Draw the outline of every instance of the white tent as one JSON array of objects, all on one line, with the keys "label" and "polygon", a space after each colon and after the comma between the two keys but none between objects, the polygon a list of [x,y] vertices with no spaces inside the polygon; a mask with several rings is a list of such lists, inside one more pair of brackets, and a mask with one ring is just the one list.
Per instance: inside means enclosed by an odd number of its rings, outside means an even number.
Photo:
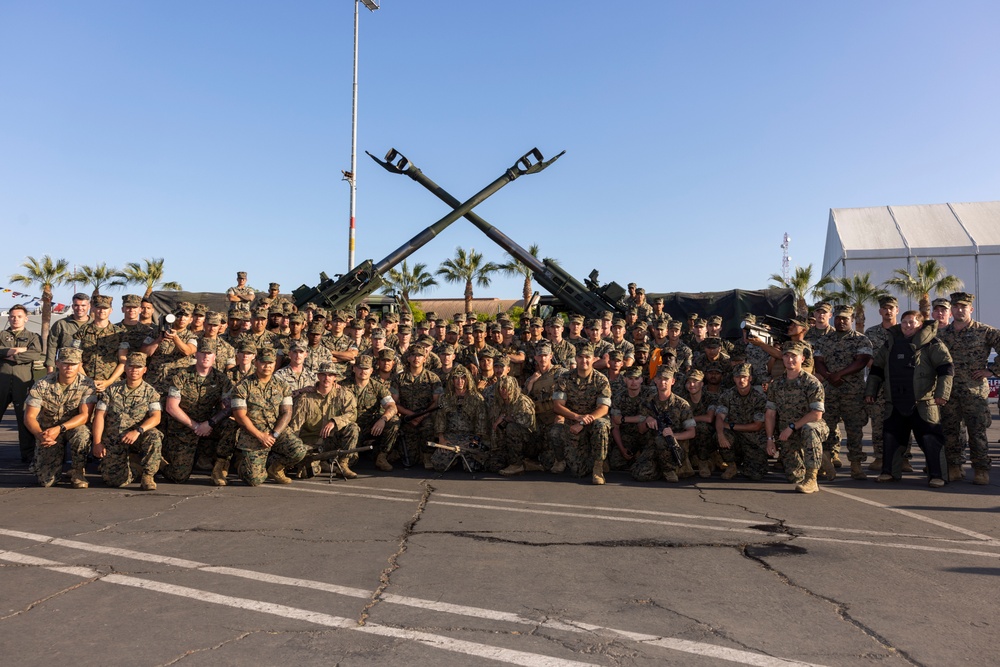
[{"label": "white tent", "polygon": [[[935,259],[965,284],[964,290],[976,295],[975,319],[1000,327],[1000,201],[987,202],[839,209],[831,209],[822,273],[836,278],[871,271],[873,283],[879,284],[892,277],[895,269],[915,270],[915,260]],[[900,305],[915,309],[918,305],[903,297]]]}]

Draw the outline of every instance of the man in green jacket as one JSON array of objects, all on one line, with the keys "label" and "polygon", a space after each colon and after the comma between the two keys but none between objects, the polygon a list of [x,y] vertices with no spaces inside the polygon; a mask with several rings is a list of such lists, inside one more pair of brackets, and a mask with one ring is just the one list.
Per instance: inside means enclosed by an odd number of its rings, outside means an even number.
[{"label": "man in green jacket", "polygon": [[883,384],[886,407],[884,421],[884,444],[882,472],[877,481],[884,482],[900,479],[902,474],[902,454],[912,431],[926,459],[930,486],[936,488],[944,486],[944,436],[941,424],[941,409],[949,400],[955,368],[949,350],[937,337],[937,321],[924,322],[920,311],[907,311],[902,316],[901,323],[888,329],[888,342],[876,352],[866,386],[865,403],[874,404],[880,388]]}]

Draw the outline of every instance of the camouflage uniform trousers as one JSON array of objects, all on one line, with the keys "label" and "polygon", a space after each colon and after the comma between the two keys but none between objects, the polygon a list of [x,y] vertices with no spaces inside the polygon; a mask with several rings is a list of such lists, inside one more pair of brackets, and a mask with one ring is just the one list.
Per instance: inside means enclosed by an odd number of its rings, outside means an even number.
[{"label": "camouflage uniform trousers", "polygon": [[[635,461],[629,471],[636,481],[645,482],[654,481],[661,478],[664,474],[679,469],[674,460],[670,445],[662,434],[656,434],[648,440],[648,444],[637,454]],[[683,449],[685,443],[680,443]]]},{"label": "camouflage uniform trousers", "polygon": [[953,386],[950,399],[942,410],[942,425],[945,436],[945,448],[948,466],[962,465],[965,461],[965,447],[961,437],[961,429],[963,422],[968,433],[969,457],[975,470],[989,470],[991,466],[987,435],[987,430],[991,420],[987,398],[980,395],[978,388],[972,389],[957,382]]},{"label": "camouflage uniform trousers", "polygon": [[616,471],[628,471],[635,461],[635,457],[647,444],[652,434],[648,430],[641,432],[637,424],[621,424],[619,428],[619,433],[623,447],[632,454],[632,458],[628,460],[624,457],[616,444],[609,444],[607,461],[611,470]]},{"label": "camouflage uniform trousers", "polygon": [[571,475],[577,477],[582,477],[591,473],[596,462],[603,461],[607,458],[611,429],[611,423],[608,418],[603,417],[585,426],[579,434],[573,434],[570,430],[571,424],[561,424],[558,433],[568,470]]},{"label": "camouflage uniform trousers", "polygon": [[210,458],[228,460],[232,455],[235,444],[236,432],[236,425],[233,420],[225,419],[215,427],[210,435],[203,438],[198,436],[190,429],[172,418],[168,418],[166,437],[163,439],[162,456],[168,464],[164,469],[164,474],[171,482],[182,483],[187,482],[199,456],[205,455]]},{"label": "camouflage uniform trousers", "polygon": [[558,461],[565,461],[566,457],[565,450],[565,442],[563,436],[564,426],[563,422],[555,422],[548,425],[539,423],[539,429],[534,438],[534,447],[538,453],[538,460],[547,471]]},{"label": "camouflage uniform trousers", "polygon": [[388,455],[392,450],[398,437],[400,426],[399,418],[395,417],[385,423],[382,433],[377,436],[371,435],[371,430],[377,419],[370,422],[366,421],[358,421],[359,433],[358,446],[373,446],[373,454],[384,453]]},{"label": "camouflage uniform trousers", "polygon": [[72,466],[81,468],[85,466],[91,443],[91,432],[87,426],[83,425],[67,431],[57,437],[55,445],[47,447],[42,446],[40,441],[36,439],[34,458],[36,473],[40,486],[51,486],[62,472],[66,446],[68,444],[70,452]]},{"label": "camouflage uniform trousers", "polygon": [[806,469],[819,469],[822,460],[823,444],[829,435],[829,428],[825,421],[812,422],[793,432],[789,440],[784,442],[776,441],[778,448],[778,455],[783,464],[787,481],[794,483],[799,483],[803,481]]},{"label": "camouflage uniform trousers", "polygon": [[718,448],[722,459],[729,465],[736,465],[740,473],[754,481],[758,481],[764,478],[768,471],[768,457],[760,432],[747,433],[733,431],[727,428],[724,432],[724,437],[730,444],[730,449]]},{"label": "camouflage uniform trousers", "polygon": [[692,440],[681,443],[682,447],[688,452],[690,458],[696,458],[702,461],[711,461],[712,457],[719,449],[714,425],[702,422],[697,422],[695,436]]},{"label": "camouflage uniform trousers", "polygon": [[840,387],[826,386],[825,404],[826,410],[823,414],[829,433],[823,444],[823,452],[839,451],[840,443],[839,423],[843,420],[847,437],[848,461],[864,462],[867,456],[862,452],[863,429],[868,421],[868,411],[864,402],[864,385],[853,385],[849,386],[845,384]]},{"label": "camouflage uniform trousers", "polygon": [[501,468],[507,465],[514,465],[521,464],[525,458],[538,460],[541,450],[538,441],[536,432],[524,425],[514,422],[506,422],[495,430],[493,436],[493,446],[498,462],[503,464]]},{"label": "camouflage uniform trousers", "polygon": [[238,454],[238,475],[243,482],[251,486],[259,486],[267,480],[267,467],[269,456],[272,462],[290,468],[302,460],[308,452],[308,447],[294,434],[285,429],[270,448],[250,449],[241,449]]},{"label": "camouflage uniform trousers", "polygon": [[[403,423],[398,430],[398,437],[402,438],[401,447],[395,448],[399,455],[399,461],[408,457],[411,466],[421,464],[423,453],[432,453],[433,448],[428,446],[426,442],[434,440],[434,420],[433,415],[427,415],[419,425],[414,426],[412,422]],[[389,460],[397,460],[394,456]]]},{"label": "camouflage uniform trousers", "polygon": [[153,428],[141,434],[133,444],[129,445],[124,444],[119,438],[109,438],[105,443],[105,455],[100,464],[100,470],[103,481],[108,487],[123,487],[134,481],[129,459],[131,454],[137,455],[142,474],[153,475],[158,471],[161,459],[161,449],[163,437],[158,429]]},{"label": "camouflage uniform trousers", "polygon": [[[447,434],[448,445],[459,447],[473,473],[485,470],[496,472],[503,468],[502,453],[492,447],[478,436],[474,434]],[[438,448],[432,448],[431,461],[435,471],[444,472],[457,465],[460,470],[465,470],[465,464],[455,452]]]}]

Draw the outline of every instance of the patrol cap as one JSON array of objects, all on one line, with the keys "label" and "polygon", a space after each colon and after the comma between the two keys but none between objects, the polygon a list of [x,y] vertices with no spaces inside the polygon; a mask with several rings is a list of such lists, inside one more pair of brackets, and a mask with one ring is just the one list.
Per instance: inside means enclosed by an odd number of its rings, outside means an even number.
[{"label": "patrol cap", "polygon": [[355,312],[362,311],[370,312],[370,308],[365,302],[361,302],[356,306],[355,311]]},{"label": "patrol cap", "polygon": [[248,311],[239,309],[233,309],[228,312],[228,319],[243,321],[248,321],[250,318],[250,314]]},{"label": "patrol cap", "polygon": [[289,323],[305,323],[305,317],[303,313],[298,312],[294,312],[289,315]]},{"label": "patrol cap", "polygon": [[633,306],[628,308],[627,307],[626,312],[627,314],[636,315],[638,314],[638,310],[637,307]]},{"label": "patrol cap", "polygon": [[707,337],[703,342],[703,347],[721,348],[722,342],[720,338],[716,337]]},{"label": "patrol cap", "polygon": [[276,362],[276,351],[270,347],[262,347],[257,350],[256,356],[256,360],[263,362]]},{"label": "patrol cap", "polygon": [[601,327],[601,323],[600,320],[594,319],[586,319],[584,322],[584,328],[592,330],[597,329]]},{"label": "patrol cap", "polygon": [[426,311],[425,314],[425,321],[432,322],[432,323],[437,319],[437,315],[435,311]]},{"label": "patrol cap", "polygon": [[132,352],[127,355],[126,360],[126,366],[136,368],[142,368],[146,367],[146,355],[141,352]]},{"label": "patrol cap", "polygon": [[459,324],[464,324],[466,317],[464,313],[455,313],[452,319],[454,323]]},{"label": "patrol cap", "polygon": [[782,346],[782,353],[793,353],[803,355],[807,345],[801,341],[786,341]]},{"label": "patrol cap", "polygon": [[568,321],[572,323],[577,323],[584,324],[584,316],[580,314],[574,314],[569,315]]},{"label": "patrol cap", "polygon": [[302,351],[307,352],[308,348],[307,344],[303,341],[299,340],[295,340],[289,347],[289,351]]},{"label": "patrol cap", "polygon": [[666,364],[662,364],[657,368],[656,378],[672,378],[675,376],[675,372],[673,368]]},{"label": "patrol cap", "polygon": [[403,335],[412,334],[412,327],[407,324],[401,324],[397,329],[398,335]]},{"label": "patrol cap", "polygon": [[365,319],[366,322],[378,323],[379,322],[379,318],[377,314],[373,313],[369,313],[369,314]]},{"label": "patrol cap", "polygon": [[260,307],[253,311],[252,318],[255,319],[267,319],[268,315],[269,315],[268,308],[264,307]]},{"label": "patrol cap", "polygon": [[955,292],[950,295],[950,300],[953,305],[973,305],[975,298],[973,294],[965,292]]},{"label": "patrol cap", "polygon": [[752,376],[752,369],[750,365],[751,364],[743,363],[735,366],[732,373],[733,377],[738,377],[745,376],[749,377]]},{"label": "patrol cap", "polygon": [[756,324],[756,316],[752,314],[748,314],[744,316],[743,321],[748,324]]},{"label": "patrol cap", "polygon": [[495,359],[495,354],[492,348],[488,347],[485,347],[477,352],[477,357],[481,359],[488,358]]},{"label": "patrol cap", "polygon": [[601,320],[606,321],[610,321],[614,319],[614,313],[611,311],[603,311]]},{"label": "patrol cap", "polygon": [[638,366],[630,366],[632,367],[625,368],[622,372],[622,376],[626,378],[633,379],[637,379],[642,378],[642,368]]},{"label": "patrol cap", "polygon": [[646,343],[642,343],[635,346],[635,352],[650,352],[650,346]]},{"label": "patrol cap", "polygon": [[590,342],[586,342],[577,347],[576,352],[576,356],[580,357],[585,356],[594,356],[594,346]]},{"label": "patrol cap", "polygon": [[178,310],[184,310],[189,316],[193,312],[194,306],[191,302],[186,301],[182,301],[177,305]]},{"label": "patrol cap", "polygon": [[269,282],[269,290],[280,290],[280,284],[279,284],[275,282],[271,282],[270,284]]},{"label": "patrol cap", "polygon": [[608,352],[609,360],[618,361],[624,361],[623,355],[621,351],[617,349],[615,349]]},{"label": "patrol cap", "polygon": [[326,331],[325,327],[322,322],[316,321],[309,324],[308,330],[308,334],[318,334],[323,335]]},{"label": "patrol cap", "polygon": [[221,325],[222,321],[222,317],[220,313],[214,311],[210,311],[205,314],[205,325],[210,326]]},{"label": "patrol cap", "polygon": [[[460,333],[459,325],[453,323],[446,326],[446,333],[452,333],[456,334]],[[400,328],[402,331],[402,326]]]},{"label": "patrol cap", "polygon": [[416,357],[426,358],[427,352],[423,345],[418,344],[416,345],[411,345],[407,351],[406,356],[411,358]]},{"label": "patrol cap", "polygon": [[706,364],[703,369],[704,373],[709,373],[714,372],[722,374],[723,372],[723,366],[721,362],[717,361],[715,362],[710,362]]},{"label": "patrol cap", "polygon": [[342,369],[337,367],[335,363],[327,361],[320,363],[316,374],[332,376],[336,380],[342,380],[344,377],[344,373]]},{"label": "patrol cap", "polygon": [[793,324],[806,328],[808,327],[808,323],[806,319],[797,315],[788,320]]},{"label": "patrol cap", "polygon": [[379,361],[394,361],[397,355],[394,349],[388,348],[384,348],[378,352],[377,357]]},{"label": "patrol cap", "polygon": [[654,328],[658,330],[668,330],[668,322],[665,320],[659,320],[655,323]]},{"label": "patrol cap", "polygon": [[294,307],[292,303],[285,301],[282,306],[282,311],[284,315],[288,316],[295,312]]},{"label": "patrol cap", "polygon": [[435,345],[436,341],[431,337],[426,335],[421,335],[417,341],[417,345],[418,344],[431,348]]},{"label": "patrol cap", "polygon": [[495,368],[505,367],[509,367],[511,362],[509,357],[505,354],[498,354],[494,359],[494,364]]},{"label": "patrol cap", "polygon": [[946,298],[937,298],[932,301],[932,307],[935,308],[940,307],[951,308],[951,302]]},{"label": "patrol cap", "polygon": [[472,324],[465,324],[462,328],[462,332],[465,334],[471,334],[474,332],[474,328]]},{"label": "patrol cap", "polygon": [[497,323],[491,323],[487,328],[489,333],[501,333],[502,331],[501,326]]},{"label": "patrol cap", "polygon": [[878,303],[880,307],[894,306],[898,306],[898,300],[893,296],[889,295],[885,295],[878,299]]},{"label": "patrol cap", "polygon": [[693,327],[706,327],[707,325],[707,320],[706,320],[702,318],[699,318],[694,321]]},{"label": "patrol cap", "polygon": [[552,348],[550,342],[546,340],[539,343],[535,348],[534,355],[552,355]]},{"label": "patrol cap", "polygon": [[238,271],[237,274],[237,278],[240,279],[246,279],[247,277],[247,272],[245,271]]},{"label": "patrol cap", "polygon": [[112,296],[98,295],[93,297],[92,304],[94,308],[110,308],[112,304]]},{"label": "patrol cap", "polygon": [[534,327],[544,327],[544,321],[539,317],[534,317],[529,320],[529,326]]},{"label": "patrol cap", "polygon": [[198,315],[205,316],[208,311],[208,306],[204,304],[196,304],[193,309],[192,312],[193,315]]},{"label": "patrol cap", "polygon": [[697,320],[699,319],[699,315],[696,311],[691,313],[687,315],[688,320]]},{"label": "patrol cap", "polygon": [[440,328],[445,328],[448,326],[448,322],[444,319],[436,319],[434,323],[435,327]]},{"label": "patrol cap", "polygon": [[122,297],[122,303],[123,307],[137,307],[141,306],[141,302],[142,300],[140,296],[133,294],[127,294]]},{"label": "patrol cap", "polygon": [[651,302],[655,305],[663,305],[664,301],[663,297],[655,297]]},{"label": "patrol cap", "polygon": [[713,325],[721,325],[723,321],[722,317],[718,315],[713,315],[707,319],[707,323]]},{"label": "patrol cap", "polygon": [[267,310],[267,316],[278,315],[283,315],[283,308],[281,304],[274,303],[269,306]]},{"label": "patrol cap", "polygon": [[625,320],[622,318],[617,317],[612,319],[612,327],[616,327],[618,326],[625,327],[626,325]]},{"label": "patrol cap", "polygon": [[386,333],[384,329],[378,328],[373,328],[370,335],[372,339],[386,339]]},{"label": "patrol cap", "polygon": [[390,323],[398,323],[400,319],[398,314],[390,312],[385,314],[383,318],[382,317],[383,322]]},{"label": "patrol cap", "polygon": [[641,287],[638,287],[636,291],[637,294],[645,294],[645,289]]},{"label": "patrol cap", "polygon": [[704,374],[702,370],[698,369],[693,369],[688,372],[687,379],[701,380],[702,382],[704,379]]},{"label": "patrol cap", "polygon": [[82,349],[71,347],[63,347],[58,350],[58,360],[66,363],[77,364],[82,362]]},{"label": "patrol cap", "polygon": [[832,307],[830,303],[824,301],[824,302],[817,303],[814,307],[814,312],[825,312],[829,313],[832,312]]},{"label": "patrol cap", "polygon": [[854,307],[847,305],[838,305],[835,309],[834,313],[836,318],[843,317],[849,318],[853,318],[854,314]]},{"label": "patrol cap", "polygon": [[214,354],[217,350],[217,343],[216,339],[201,338],[198,343],[197,350],[198,353],[209,353]]},{"label": "patrol cap", "polygon": [[236,352],[246,354],[256,355],[257,349],[253,342],[249,340],[243,340],[237,345]]},{"label": "patrol cap", "polygon": [[359,368],[364,370],[372,368],[373,364],[373,358],[368,355],[361,355],[356,359],[355,364],[355,368]]},{"label": "patrol cap", "polygon": [[441,349],[439,355],[455,355],[456,351],[455,346],[449,345],[444,345]]},{"label": "patrol cap", "polygon": [[330,319],[333,321],[340,321],[346,323],[348,320],[348,314],[343,310],[339,309],[334,311],[331,315]]},{"label": "patrol cap", "polygon": [[485,333],[487,331],[487,327],[485,322],[476,322],[473,326],[473,332],[481,332]]},{"label": "patrol cap", "polygon": [[681,320],[672,320],[667,323],[667,328],[671,330],[681,330],[683,326]]}]

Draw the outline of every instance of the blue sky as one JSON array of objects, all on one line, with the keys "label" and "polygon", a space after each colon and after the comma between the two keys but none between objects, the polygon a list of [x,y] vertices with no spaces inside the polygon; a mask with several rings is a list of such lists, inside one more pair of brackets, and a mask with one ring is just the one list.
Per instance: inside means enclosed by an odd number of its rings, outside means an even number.
[{"label": "blue sky", "polygon": [[[792,263],[821,265],[829,208],[995,200],[999,181],[1000,42],[995,38],[1000,6],[993,2],[598,2],[593,0],[480,2],[383,0],[381,11],[361,15],[357,260],[380,259],[449,209],[418,185],[377,168],[362,151],[381,155],[393,146],[462,201],[499,176],[515,159],[536,145],[547,157],[568,151],[550,170],[511,183],[476,211],[524,246],[535,243],[581,280],[598,267],[602,281],[636,282],[652,291],[705,291],[762,288],[780,267],[782,233],[790,232]],[[76,264],[122,263],[164,256],[169,277],[191,291],[223,291],[242,268],[257,287],[278,280],[286,290],[347,269],[349,190],[340,173],[349,168],[354,4],[348,0],[301,1],[35,2],[0,0],[0,225],[0,283],[29,255],[64,257]],[[409,260],[435,268],[460,245],[502,262],[504,253],[468,223],[460,220]],[[518,280],[500,278],[476,295],[515,298],[521,293]],[[444,285],[427,296],[459,297],[460,286]],[[56,291],[56,300],[69,300],[69,288]]]}]

